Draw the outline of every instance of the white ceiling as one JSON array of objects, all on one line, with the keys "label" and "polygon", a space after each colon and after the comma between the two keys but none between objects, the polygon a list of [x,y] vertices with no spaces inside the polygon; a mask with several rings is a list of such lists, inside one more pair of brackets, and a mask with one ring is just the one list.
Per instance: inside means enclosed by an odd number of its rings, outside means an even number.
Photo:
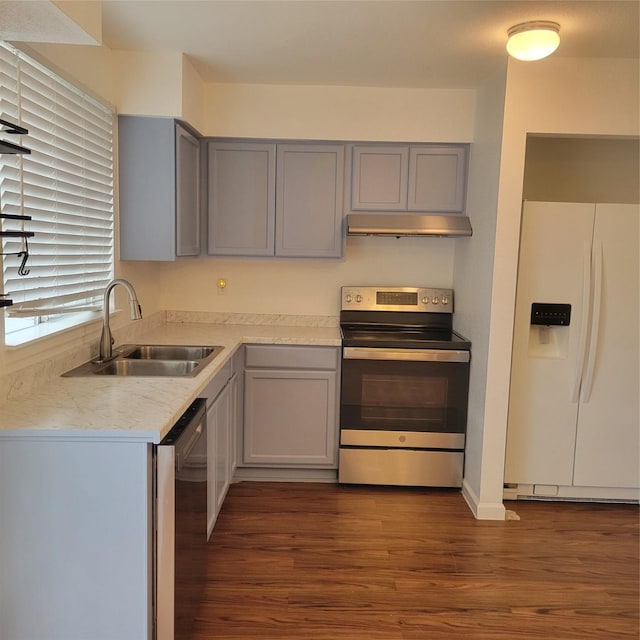
[{"label": "white ceiling", "polygon": [[114,49],[185,52],[206,82],[453,88],[471,88],[504,64],[506,33],[511,25],[530,20],[551,20],[560,23],[561,44],[554,56],[639,58],[639,0],[375,0],[103,0],[103,42]]}]

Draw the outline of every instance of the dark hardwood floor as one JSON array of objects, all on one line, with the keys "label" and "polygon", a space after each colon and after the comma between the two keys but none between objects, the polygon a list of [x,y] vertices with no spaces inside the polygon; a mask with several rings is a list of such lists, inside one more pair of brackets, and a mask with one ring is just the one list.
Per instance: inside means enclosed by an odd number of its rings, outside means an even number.
[{"label": "dark hardwood floor", "polygon": [[459,491],[306,484],[244,482],[232,485],[209,543],[206,592],[198,613],[193,640],[347,640],[438,640],[442,639],[531,640],[639,639],[639,516],[638,506],[531,502],[511,502],[506,505],[521,517],[518,521],[491,522],[474,520]]}]

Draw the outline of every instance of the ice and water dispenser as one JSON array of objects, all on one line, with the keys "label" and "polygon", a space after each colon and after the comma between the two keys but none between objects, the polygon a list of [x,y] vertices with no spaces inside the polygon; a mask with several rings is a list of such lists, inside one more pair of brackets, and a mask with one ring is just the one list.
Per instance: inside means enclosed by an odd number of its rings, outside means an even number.
[{"label": "ice and water dispenser", "polygon": [[545,358],[566,358],[569,341],[569,329],[571,314],[571,304],[555,303],[543,303],[533,302],[531,306],[529,343],[529,356]]}]

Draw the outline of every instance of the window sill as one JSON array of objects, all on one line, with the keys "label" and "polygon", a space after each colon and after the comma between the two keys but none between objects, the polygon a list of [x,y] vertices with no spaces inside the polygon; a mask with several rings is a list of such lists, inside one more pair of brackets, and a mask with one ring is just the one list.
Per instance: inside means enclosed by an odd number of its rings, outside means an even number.
[{"label": "window sill", "polygon": [[51,319],[34,327],[31,327],[13,332],[5,336],[4,341],[5,346],[9,348],[17,348],[37,344],[45,339],[66,334],[74,331],[91,324],[101,321],[102,315],[101,311],[87,311],[64,318]]}]

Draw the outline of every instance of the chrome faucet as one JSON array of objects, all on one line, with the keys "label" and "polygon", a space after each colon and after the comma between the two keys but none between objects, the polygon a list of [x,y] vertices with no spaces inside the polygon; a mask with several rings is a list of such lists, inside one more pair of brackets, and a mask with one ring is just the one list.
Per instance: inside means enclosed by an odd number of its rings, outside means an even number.
[{"label": "chrome faucet", "polygon": [[103,324],[99,350],[98,363],[109,361],[113,357],[112,348],[114,340],[111,333],[109,323],[110,310],[109,303],[110,294],[113,288],[117,285],[122,285],[127,291],[129,295],[131,315],[130,316],[132,320],[138,320],[142,318],[142,311],[135,291],[133,287],[127,280],[121,279],[113,279],[107,286],[104,293],[103,308]]}]

